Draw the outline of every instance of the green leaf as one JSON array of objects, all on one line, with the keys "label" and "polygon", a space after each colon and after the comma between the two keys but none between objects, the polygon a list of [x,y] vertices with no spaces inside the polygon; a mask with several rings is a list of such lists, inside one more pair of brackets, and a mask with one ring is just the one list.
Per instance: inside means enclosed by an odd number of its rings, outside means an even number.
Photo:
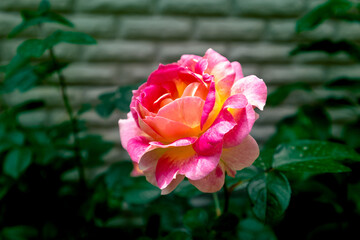
[{"label": "green leaf", "polygon": [[290,52],[290,55],[296,55],[300,53],[307,52],[311,52],[315,51],[324,52],[330,55],[333,55],[342,52],[346,53],[348,55],[355,60],[359,61],[360,59],[360,48],[358,45],[351,42],[345,41],[320,40],[320,41],[313,42],[309,44],[302,44],[298,46]]},{"label": "green leaf", "polygon": [[253,212],[257,218],[261,220],[266,222],[270,222],[275,219],[281,216],[287,208],[289,204],[291,195],[291,190],[290,185],[285,175],[279,172],[273,171],[269,172],[265,172],[260,174],[256,177],[252,179],[247,188],[250,199],[253,205]]},{"label": "green leaf", "polygon": [[127,203],[134,204],[145,204],[149,203],[159,197],[161,192],[158,188],[152,185],[145,180],[144,177],[137,177],[135,180],[134,184],[133,184],[125,190],[124,198]]},{"label": "green leaf", "polygon": [[311,30],[315,28],[327,19],[340,16],[346,16],[348,12],[349,9],[353,7],[353,3],[350,2],[346,0],[330,0],[318,6],[309,12],[307,14],[297,21],[296,28],[297,33],[301,32]]},{"label": "green leaf", "polygon": [[3,168],[4,173],[16,179],[19,178],[22,173],[28,168],[31,163],[32,153],[30,149],[24,148],[16,148],[18,149],[14,149],[11,151],[6,155],[4,163]]},{"label": "green leaf", "polygon": [[330,118],[324,108],[320,105],[305,105],[300,108],[296,114],[285,118],[277,124],[277,129],[274,135],[268,140],[266,144],[266,148],[275,148],[279,143],[289,142],[301,139],[315,139],[326,140],[331,137],[331,123]]},{"label": "green leaf", "polygon": [[36,229],[32,227],[28,226],[27,226],[17,225],[19,226],[6,227],[2,229],[1,234],[2,237],[7,240],[24,240],[33,239],[38,237],[38,233]]},{"label": "green leaf", "polygon": [[113,101],[104,101],[95,107],[95,111],[96,111],[98,115],[105,118],[110,116],[115,109],[115,102]]},{"label": "green leaf", "polygon": [[255,160],[254,165],[255,166],[264,170],[268,170],[272,168],[273,156],[275,149],[271,148],[264,148],[260,153],[259,157]]},{"label": "green leaf", "polygon": [[199,208],[195,209],[193,209],[188,211],[184,216],[184,217],[183,221],[185,226],[194,231],[195,230],[203,228],[206,228],[208,223],[208,216],[207,212],[203,209]]},{"label": "green leaf", "polygon": [[97,135],[88,135],[79,139],[79,146],[80,148],[85,161],[88,166],[95,166],[102,163],[102,156],[108,152],[113,147],[113,143],[112,143],[108,141],[104,141],[101,136]]},{"label": "green leaf", "polygon": [[74,27],[73,23],[72,23],[68,20],[62,16],[54,12],[45,10],[46,6],[44,5],[42,8],[37,11],[31,11],[25,10],[21,11],[21,16],[22,14],[23,21],[18,25],[9,33],[8,38],[12,38],[19,34],[19,33],[32,26],[50,22],[52,23],[56,23],[67,26],[68,27]]},{"label": "green leaf", "polygon": [[183,180],[176,188],[175,187],[174,194],[178,196],[183,197],[189,198],[197,196],[203,194],[197,188],[188,181],[187,180]]},{"label": "green leaf", "polygon": [[42,56],[46,49],[44,43],[44,41],[40,39],[29,39],[20,44],[18,48],[17,49],[17,54],[25,58],[29,58],[33,57],[38,58]]},{"label": "green leaf", "polygon": [[125,162],[120,162],[112,164],[105,174],[105,181],[106,185],[112,196],[119,198],[123,196],[123,193],[124,187],[130,186],[133,182],[133,178],[130,177],[130,173],[132,168],[132,164],[129,162],[127,162],[123,161]]},{"label": "green leaf", "polygon": [[47,47],[47,48],[51,48],[56,45],[60,43],[82,44],[96,44],[96,40],[87,34],[79,32],[57,30],[44,40]]},{"label": "green leaf", "polygon": [[39,5],[38,10],[40,12],[44,13],[48,11],[49,11],[51,6],[49,1],[47,0],[42,0]]},{"label": "green leaf", "polygon": [[360,132],[360,118],[357,119],[357,120],[348,124],[344,127],[343,134],[343,138],[344,138],[346,143],[351,147],[356,148],[360,148],[360,138],[359,140]]},{"label": "green leaf", "polygon": [[13,144],[16,145],[20,146],[24,144],[25,138],[24,134],[22,132],[15,130],[10,132],[7,135],[7,140],[8,142]]},{"label": "green leaf", "polygon": [[269,95],[267,101],[267,106],[276,106],[280,104],[287,98],[290,93],[296,90],[300,90],[311,91],[311,87],[307,84],[302,82],[297,82],[299,83],[293,83],[278,87],[275,91],[270,94]]},{"label": "green leaf", "polygon": [[89,103],[84,103],[84,105],[83,103],[77,113],[77,115],[80,115],[89,111],[92,109],[92,105]]},{"label": "green leaf", "polygon": [[15,74],[20,69],[29,63],[29,58],[24,58],[18,54],[14,57],[13,57],[8,65],[6,65],[6,78],[8,78]]},{"label": "green leaf", "polygon": [[19,89],[22,93],[28,90],[34,86],[39,80],[37,75],[35,74],[34,69],[32,66],[25,66],[17,71],[16,73],[5,79],[3,87],[6,92],[11,92],[15,90],[15,89]]},{"label": "green leaf", "polygon": [[269,226],[268,226],[263,223],[258,221],[258,220],[252,218],[248,218],[243,220],[239,223],[238,234],[238,238],[240,239],[253,240],[277,240],[276,236]]},{"label": "green leaf", "polygon": [[299,140],[291,143],[279,145],[274,155],[273,168],[284,171],[293,171],[322,173],[333,172],[333,173],[350,171],[350,169],[339,162],[343,160],[349,160],[360,161],[360,155],[356,153],[353,149],[345,145],[325,141],[305,140]]}]

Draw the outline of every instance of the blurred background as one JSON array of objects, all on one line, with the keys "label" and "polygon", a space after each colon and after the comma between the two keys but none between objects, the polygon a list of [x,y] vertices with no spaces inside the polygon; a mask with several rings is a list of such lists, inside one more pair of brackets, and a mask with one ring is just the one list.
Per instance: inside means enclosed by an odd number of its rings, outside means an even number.
[{"label": "blurred background", "polygon": [[[55,52],[60,60],[74,62],[63,72],[70,85],[69,92],[72,105],[79,106],[83,103],[97,103],[99,94],[113,90],[122,85],[144,82],[159,63],[165,64],[178,60],[183,53],[203,55],[208,48],[212,48],[233,61],[239,61],[242,65],[245,75],[256,75],[264,80],[271,91],[278,86],[299,81],[309,83],[315,86],[326,81],[346,74],[350,76],[360,74],[360,67],[348,57],[340,54],[329,57],[325,53],[315,52],[290,57],[289,53],[299,43],[326,38],[360,40],[360,24],[328,21],[313,31],[296,34],[295,27],[297,19],[317,4],[326,1],[302,0],[200,0],[196,1],[190,0],[175,1],[171,0],[51,0],[52,10],[62,14],[76,25],[74,30],[87,33],[95,38],[99,44],[88,46],[61,44],[55,48]],[[0,0],[0,63],[6,63],[16,54],[16,48],[23,39],[53,32],[58,26],[49,24],[44,26],[40,34],[37,27],[31,27],[13,39],[7,39],[7,34],[22,21],[18,11],[26,9],[36,9],[40,1],[34,0]],[[49,124],[67,119],[60,97],[60,92],[57,87],[43,86],[25,93],[14,93],[5,98],[10,105],[35,97],[43,97],[47,103],[47,111],[37,111],[22,119],[30,124],[33,122]],[[275,130],[275,123],[283,117],[294,112],[296,105],[311,101],[311,96],[302,92],[293,94],[281,107],[274,108],[266,107],[251,133],[262,144]],[[107,139],[119,143],[117,120],[125,115],[116,110],[109,119],[104,120],[92,111],[83,115],[92,131],[99,133]],[[127,155],[119,148],[115,148],[107,158],[116,158]],[[344,111],[334,117],[339,123],[353,114]],[[315,94],[327,94],[319,90]],[[70,31],[71,28],[59,27]]]},{"label": "blurred background", "polygon": [[[356,163],[348,167],[331,162],[319,163],[318,169],[283,174],[281,184],[273,179],[274,188],[267,199],[248,199],[247,184],[258,176],[265,177],[272,168],[273,153],[278,145],[301,139],[321,140],[331,142],[326,152],[332,160],[346,156],[354,157],[360,149],[360,99],[359,95],[360,57],[360,2],[356,0],[100,0],[43,0],[39,8],[40,0],[0,0],[0,235],[0,239],[113,239],[120,235],[125,239],[236,239],[299,239],[345,238],[358,231],[360,220],[360,165]],[[209,47],[231,60],[240,62],[245,75],[256,75],[264,80],[270,93],[267,104],[251,133],[263,149],[262,154],[253,167],[243,170],[233,179],[227,179],[233,193],[229,204],[231,211],[219,218],[215,214],[213,203],[227,204],[226,194],[213,201],[211,194],[202,194],[185,180],[171,195],[160,197],[160,191],[145,181],[143,177],[130,178],[131,166],[127,152],[122,149],[119,138],[118,119],[126,117],[132,89],[144,82],[160,63],[166,64],[178,60],[182,54],[194,54],[202,56]],[[55,44],[38,52],[39,41],[28,42],[27,47],[18,48],[27,38],[43,39],[49,35],[60,38]],[[86,35],[66,33],[50,35],[58,30],[84,32],[93,37],[97,43]],[[339,149],[331,147],[334,142],[345,144]],[[13,34],[19,24],[27,29]],[[353,173],[330,174],[349,170]],[[45,102],[27,102],[38,98]],[[314,7],[327,2],[319,8]],[[254,193],[259,198],[263,195]]]}]

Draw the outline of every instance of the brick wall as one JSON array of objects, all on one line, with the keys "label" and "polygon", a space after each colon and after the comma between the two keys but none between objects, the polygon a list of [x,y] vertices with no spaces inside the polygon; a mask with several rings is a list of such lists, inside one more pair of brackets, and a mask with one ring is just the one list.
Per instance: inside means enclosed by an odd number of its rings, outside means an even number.
[{"label": "brick wall", "polygon": [[[360,75],[360,68],[345,56],[337,55],[330,58],[322,53],[313,53],[289,58],[289,51],[300,42],[325,38],[337,38],[346,37],[360,41],[360,25],[334,22],[327,22],[314,31],[298,35],[294,32],[296,19],[320,1],[310,0],[51,0],[52,7],[75,23],[76,30],[88,33],[98,40],[98,44],[94,46],[76,46],[64,44],[58,46],[55,50],[59,58],[75,62],[64,73],[70,84],[69,92],[72,104],[79,106],[85,102],[96,103],[99,94],[125,84],[143,81],[155,69],[159,62],[164,63],[175,61],[184,53],[203,55],[206,50],[211,47],[233,61],[237,59],[243,66],[245,75],[254,74],[265,80],[271,92],[278,85],[298,81],[306,81],[315,85],[341,74]],[[18,10],[23,9],[35,9],[40,0],[0,0],[0,62],[5,63],[11,59],[19,42],[26,37],[33,37],[39,34],[37,29],[30,29],[21,34],[18,39],[7,39],[6,35],[21,21]],[[15,103],[24,99],[41,96],[45,98],[49,107],[47,112],[38,112],[22,117],[23,121],[30,124],[35,120],[40,123],[60,122],[67,118],[62,109],[59,90],[50,86],[45,86],[23,94],[16,93],[6,97],[10,103]],[[284,116],[292,113],[300,102],[309,101],[309,96],[299,93],[294,95],[280,108],[266,108],[253,130],[254,137],[261,142],[274,132],[274,124]],[[123,113],[116,112],[108,120],[101,119],[92,111],[85,115],[92,130],[100,133],[107,139],[119,142],[117,121]],[[41,30],[49,34],[58,26],[50,25]],[[338,121],[350,116],[342,113],[336,115]],[[115,151],[111,155],[118,159],[119,153]],[[325,94],[320,89],[317,94]]]}]

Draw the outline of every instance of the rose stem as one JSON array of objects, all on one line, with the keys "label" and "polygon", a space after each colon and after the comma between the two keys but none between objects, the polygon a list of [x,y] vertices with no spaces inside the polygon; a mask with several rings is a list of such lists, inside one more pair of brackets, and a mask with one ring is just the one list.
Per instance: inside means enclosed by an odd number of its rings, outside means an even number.
[{"label": "rose stem", "polygon": [[213,193],[213,195],[215,207],[216,216],[218,217],[222,214],[221,213],[220,205],[217,193],[215,193],[217,192]]},{"label": "rose stem", "polygon": [[57,59],[52,48],[49,49],[49,50],[51,58],[57,73],[62,97],[67,113],[71,123],[72,131],[74,138],[74,143],[73,148],[78,167],[79,179],[81,185],[85,187],[86,187],[84,168],[81,157],[79,144],[78,133],[79,132],[78,125],[78,121],[76,117],[73,113],[73,110],[68,97],[66,87],[67,89],[66,80],[64,76],[59,68],[58,60]]}]

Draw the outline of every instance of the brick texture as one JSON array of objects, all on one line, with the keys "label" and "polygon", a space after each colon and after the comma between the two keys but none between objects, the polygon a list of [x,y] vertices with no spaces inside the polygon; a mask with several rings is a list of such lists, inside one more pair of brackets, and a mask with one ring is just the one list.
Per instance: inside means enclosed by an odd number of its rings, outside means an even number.
[{"label": "brick texture", "polygon": [[[17,46],[25,39],[48,35],[58,28],[83,32],[91,35],[98,41],[97,45],[83,46],[79,45],[61,44],[55,47],[55,53],[61,61],[72,62],[63,73],[68,81],[70,100],[76,109],[84,102],[98,103],[98,95],[117,88],[118,86],[143,82],[158,65],[177,61],[182,54],[192,54],[203,55],[209,47],[226,56],[230,61],[240,61],[245,75],[257,75],[267,83],[269,92],[274,91],[278,86],[299,81],[307,82],[315,86],[325,81],[346,75],[356,77],[360,76],[360,66],[344,54],[336,54],[331,56],[318,52],[309,53],[296,56],[289,56],[289,52],[299,43],[328,38],[337,40],[344,39],[360,41],[360,25],[356,23],[327,21],[317,29],[299,34],[295,32],[296,21],[310,9],[325,0],[50,0],[53,9],[72,21],[77,28],[72,29],[52,23],[43,25],[42,29],[33,26],[12,40],[6,37],[13,28],[22,21],[18,10],[27,9],[36,9],[40,0],[0,0],[0,64],[6,64],[16,53]],[[65,120],[67,116],[63,109],[60,92],[54,85],[58,80],[52,75],[49,86],[40,87],[25,93],[16,93],[8,95],[5,100],[11,105],[27,99],[43,97],[46,101],[48,112],[39,111],[21,116],[20,120],[26,124],[48,124]],[[291,95],[280,108],[266,108],[255,125],[252,134],[259,142],[263,142],[275,131],[274,124],[283,117],[294,112],[299,104],[314,100],[304,92],[299,91]],[[107,139],[119,142],[117,119],[126,115],[116,110],[108,119],[101,119],[93,110],[83,116],[88,122],[90,130],[101,134]],[[110,162],[120,155],[127,157],[126,153],[120,147],[109,155]],[[340,123],[350,116],[340,113],[333,113]],[[324,94],[319,90],[316,94]]]},{"label": "brick texture", "polygon": [[179,18],[127,18],[122,21],[121,27],[121,34],[124,38],[133,39],[163,39],[167,40],[178,39],[188,39],[191,35],[191,21],[187,19]]},{"label": "brick texture", "polygon": [[201,15],[225,15],[229,12],[230,6],[230,0],[196,0],[198,1],[190,0],[175,1],[173,0],[161,0],[160,5],[161,12],[165,14],[169,14],[192,15],[196,16]]}]

